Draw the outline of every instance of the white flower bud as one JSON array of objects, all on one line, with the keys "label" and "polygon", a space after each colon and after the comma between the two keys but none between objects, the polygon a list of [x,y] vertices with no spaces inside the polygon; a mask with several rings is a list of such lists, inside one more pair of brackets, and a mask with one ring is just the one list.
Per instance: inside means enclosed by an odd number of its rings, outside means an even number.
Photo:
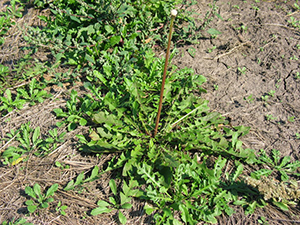
[{"label": "white flower bud", "polygon": [[177,10],[173,9],[172,11],[171,9],[171,16],[174,16],[174,18],[177,14]]}]

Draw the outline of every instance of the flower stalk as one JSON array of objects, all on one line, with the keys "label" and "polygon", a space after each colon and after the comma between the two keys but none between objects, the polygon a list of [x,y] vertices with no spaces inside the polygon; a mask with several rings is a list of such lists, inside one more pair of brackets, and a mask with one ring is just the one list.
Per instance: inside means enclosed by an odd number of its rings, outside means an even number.
[{"label": "flower stalk", "polygon": [[168,64],[170,52],[171,39],[172,35],[173,27],[174,20],[177,14],[177,11],[175,10],[171,10],[171,19],[169,32],[167,49],[165,59],[165,63],[164,67],[162,83],[161,87],[160,96],[159,106],[156,121],[155,128],[153,137],[155,137],[158,131],[158,129],[160,117],[162,107],[162,103],[163,99],[164,89],[166,77],[166,75]]}]

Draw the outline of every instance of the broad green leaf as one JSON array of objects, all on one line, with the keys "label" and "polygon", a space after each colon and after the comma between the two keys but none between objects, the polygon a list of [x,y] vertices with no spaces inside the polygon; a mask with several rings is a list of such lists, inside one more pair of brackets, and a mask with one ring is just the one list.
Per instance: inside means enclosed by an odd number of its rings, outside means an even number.
[{"label": "broad green leaf", "polygon": [[87,120],[83,118],[82,117],[79,121],[79,123],[81,126],[85,126],[87,124]]},{"label": "broad green leaf", "polygon": [[42,208],[48,208],[49,206],[48,202],[43,202],[41,205]]},{"label": "broad green leaf", "polygon": [[289,209],[288,205],[282,202],[278,202],[274,200],[272,203],[278,207],[282,210],[285,211],[289,211]]},{"label": "broad green leaf", "polygon": [[112,211],[113,210],[106,207],[98,207],[96,208],[91,211],[91,215],[93,216],[105,213],[108,213]]},{"label": "broad green leaf", "polygon": [[40,127],[36,127],[36,130],[35,128],[32,138],[34,146],[35,145],[36,145],[38,139],[40,135]]},{"label": "broad green leaf", "polygon": [[36,183],[35,183],[33,187],[34,192],[37,196],[41,197],[42,196],[41,189],[40,185]]},{"label": "broad green leaf", "polygon": [[106,207],[111,205],[107,202],[102,200],[99,200],[97,203],[98,206],[101,207]]},{"label": "broad green leaf", "polygon": [[36,195],[34,191],[31,187],[27,186],[25,188],[25,193],[31,197],[35,199],[36,199]]},{"label": "broad green leaf", "polygon": [[121,200],[120,204],[122,205],[129,202],[131,199],[131,198],[127,196],[122,192],[120,192],[120,200]]},{"label": "broad green leaf", "polygon": [[122,207],[120,208],[125,209],[130,209],[132,206],[132,204],[128,203],[126,203],[120,206]]},{"label": "broad green leaf", "polygon": [[46,197],[53,196],[55,192],[55,190],[56,192],[58,188],[58,184],[54,184],[47,190]]},{"label": "broad green leaf", "polygon": [[96,165],[93,169],[90,177],[83,181],[85,182],[89,182],[94,180],[97,179],[98,174],[99,170],[99,167]]},{"label": "broad green leaf", "polygon": [[28,208],[27,209],[29,212],[30,213],[36,212],[34,211],[38,208],[37,207],[36,205],[30,205],[26,207]]},{"label": "broad green leaf", "polygon": [[95,64],[95,61],[94,56],[90,56],[90,55],[86,53],[85,55],[85,59],[90,62],[94,64]]},{"label": "broad green leaf", "polygon": [[121,41],[121,36],[114,36],[112,37],[111,37],[109,41],[110,45],[109,47],[112,47],[117,44]]},{"label": "broad green leaf", "polygon": [[207,30],[207,34],[208,33],[213,36],[215,36],[220,34],[222,33],[214,28],[211,28]]},{"label": "broad green leaf", "polygon": [[25,203],[27,206],[34,205],[34,201],[32,200],[27,200]]},{"label": "broad green leaf", "polygon": [[112,179],[109,181],[109,185],[111,190],[114,195],[117,195],[117,187],[114,179]]},{"label": "broad green leaf", "polygon": [[282,160],[279,166],[280,168],[284,167],[291,161],[291,157],[289,156],[285,156]]},{"label": "broad green leaf", "polygon": [[118,216],[119,217],[119,221],[123,224],[126,224],[127,223],[127,219],[126,218],[122,213],[120,210]]},{"label": "broad green leaf", "polygon": [[237,179],[240,174],[242,174],[243,170],[243,166],[241,163],[237,168],[232,179],[234,181]]},{"label": "broad green leaf", "polygon": [[83,183],[84,175],[83,171],[82,173],[80,173],[76,179],[76,181],[74,185],[75,186]]},{"label": "broad green leaf", "polygon": [[146,203],[144,207],[144,209],[147,215],[153,214],[152,213],[156,210],[158,209],[154,207],[153,207]]},{"label": "broad green leaf", "polygon": [[109,197],[109,201],[110,201],[112,205],[117,206],[117,202],[115,198],[111,196]]},{"label": "broad green leaf", "polygon": [[70,16],[71,19],[79,23],[81,23],[80,19],[78,19],[78,18],[74,16]]},{"label": "broad green leaf", "polygon": [[261,177],[262,176],[266,176],[266,177],[270,175],[272,172],[272,170],[268,169],[260,169],[260,170],[252,172],[250,176],[255,179],[259,180]]},{"label": "broad green leaf", "polygon": [[75,185],[74,184],[74,180],[70,180],[72,181],[68,182],[67,186],[63,189],[66,191],[73,189]]}]

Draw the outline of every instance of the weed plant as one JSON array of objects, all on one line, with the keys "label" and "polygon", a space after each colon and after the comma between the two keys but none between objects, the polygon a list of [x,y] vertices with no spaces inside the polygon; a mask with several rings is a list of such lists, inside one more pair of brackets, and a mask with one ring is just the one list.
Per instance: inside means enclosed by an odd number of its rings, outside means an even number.
[{"label": "weed plant", "polygon": [[[208,33],[210,38],[215,38],[220,32],[208,26],[214,18],[223,19],[217,13],[215,1],[211,4],[211,10],[204,15],[200,26],[196,27],[196,22],[186,9],[196,1],[163,1],[145,0],[105,1],[101,0],[89,1],[44,1],[34,0],[34,6],[41,8],[49,7],[52,15],[38,17],[46,23],[45,27],[29,27],[24,39],[31,45],[32,51],[37,51],[41,46],[50,48],[55,63],[45,69],[54,72],[56,66],[70,66],[71,70],[64,74],[55,73],[51,82],[62,82],[67,77],[72,80],[81,79],[88,93],[85,97],[79,97],[76,91],[72,90],[65,107],[52,110],[61,121],[56,126],[65,126],[68,132],[74,130],[79,126],[89,126],[91,133],[78,135],[78,150],[91,154],[113,154],[113,158],[107,162],[107,166],[101,170],[96,165],[88,176],[84,171],[65,185],[64,191],[78,191],[77,187],[83,187],[88,183],[101,178],[101,174],[114,170],[116,177],[109,181],[111,196],[107,199],[99,199],[97,208],[90,210],[90,216],[116,211],[120,223],[124,224],[128,221],[123,212],[132,208],[132,198],[138,198],[145,201],[144,211],[149,215],[153,215],[155,224],[196,224],[200,221],[211,223],[218,223],[217,217],[223,214],[230,215],[234,213],[233,205],[244,207],[246,213],[253,213],[256,207],[262,207],[271,202],[258,197],[260,193],[244,183],[244,165],[249,164],[268,165],[267,170],[259,170],[251,174],[251,178],[256,181],[265,176],[278,172],[282,181],[286,181],[291,176],[299,176],[295,171],[300,167],[299,162],[291,162],[289,157],[280,157],[277,151],[273,151],[270,158],[264,151],[257,155],[250,149],[245,149],[239,138],[249,132],[249,128],[242,126],[232,127],[219,113],[210,111],[207,100],[202,99],[201,94],[206,91],[201,87],[206,80],[205,76],[197,74],[190,68],[179,69],[173,65],[168,68],[165,83],[164,96],[158,133],[153,135],[161,88],[163,67],[165,60],[157,57],[152,47],[158,44],[163,50],[167,39],[166,30],[170,21],[169,12],[177,6],[179,10],[172,39],[174,46],[170,56],[170,63],[176,52],[176,44],[194,43],[199,36]],[[16,131],[12,130],[5,137],[18,142],[17,147],[8,147],[1,155],[5,164],[15,165],[32,153],[37,156],[46,155],[64,141],[65,132],[59,134],[56,128],[50,131],[42,140],[39,127],[33,129],[26,123]],[[43,101],[48,96],[38,84],[36,78],[31,78],[27,87],[18,90],[13,98],[9,89],[1,99],[5,103],[0,110],[6,113],[21,108],[24,101],[34,104]],[[47,207],[53,202],[55,193],[59,186],[55,183],[43,194],[39,185],[34,183],[33,188],[27,186],[24,191],[31,199],[25,202],[30,214]],[[55,210],[64,216],[66,207],[59,202]],[[231,161],[234,168],[229,173],[224,167]],[[278,201],[277,205],[287,208],[288,204]],[[244,74],[247,68],[238,68],[239,73]],[[29,73],[27,77],[36,76],[35,72]],[[39,70],[41,79],[44,72]],[[78,77],[79,72],[84,75]],[[192,57],[194,52],[190,50]]]}]

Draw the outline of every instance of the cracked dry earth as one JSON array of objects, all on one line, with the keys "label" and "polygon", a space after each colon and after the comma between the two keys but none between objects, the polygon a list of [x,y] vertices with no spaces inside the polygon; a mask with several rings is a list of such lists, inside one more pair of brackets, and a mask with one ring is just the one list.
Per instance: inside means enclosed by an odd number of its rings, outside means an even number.
[{"label": "cracked dry earth", "polygon": [[[219,0],[217,4],[219,8],[218,12],[224,20],[214,20],[210,26],[221,32],[215,39],[199,39],[199,43],[194,45],[178,47],[180,54],[173,59],[173,63],[180,67],[189,67],[194,69],[196,73],[204,75],[208,80],[205,86],[207,93],[202,97],[209,100],[211,109],[230,119],[233,126],[245,125],[251,127],[250,133],[242,138],[245,147],[257,150],[264,149],[269,153],[273,149],[279,150],[283,156],[291,156],[293,160],[300,160],[300,141],[296,135],[300,130],[300,72],[299,63],[300,29],[294,27],[288,22],[291,16],[300,21],[300,12],[294,6],[294,1],[246,1],[233,0],[229,1]],[[48,157],[42,159],[31,156],[28,161],[9,168],[5,166],[0,166],[0,222],[14,218],[26,217],[27,221],[37,224],[117,224],[115,213],[93,217],[88,217],[85,213],[96,207],[97,200],[108,198],[109,194],[108,183],[113,174],[108,174],[99,180],[92,182],[84,192],[66,192],[60,189],[54,198],[68,206],[67,217],[61,216],[56,212],[55,207],[39,212],[38,216],[25,216],[27,212],[24,203],[27,199],[24,191],[24,187],[38,182],[44,188],[56,183],[64,187],[70,180],[76,178],[80,172],[88,172],[97,164],[100,168],[112,156],[108,155],[102,158],[81,154],[76,149],[76,133],[88,133],[87,128],[81,128],[67,134],[66,142]],[[21,123],[31,122],[32,127],[40,126],[42,133],[46,134],[48,130],[54,128],[57,120],[52,112],[54,108],[63,107],[68,96],[66,89],[53,89],[54,98],[48,100],[41,104],[30,107],[26,107],[18,112],[13,112],[0,120],[1,138],[11,129],[17,129]],[[299,206],[293,207],[287,212],[282,211],[275,207],[270,205],[262,209],[258,208],[253,215],[245,215],[243,209],[236,207],[236,213],[229,217],[224,215],[219,217],[219,224],[259,224],[260,217],[265,217],[269,224],[300,224],[300,216]],[[124,212],[128,220],[128,224],[150,224],[151,219],[142,210],[144,202],[135,201],[133,210],[129,212]],[[196,11],[203,17],[212,1],[204,1],[198,0]],[[63,170],[54,166],[55,160],[71,167]],[[196,49],[195,55],[191,56],[187,50],[192,47]],[[1,151],[7,143],[2,142],[0,147]],[[85,94],[79,85],[76,89],[81,90],[81,94]],[[272,184],[280,185],[276,180]],[[10,145],[14,144],[13,140]]]}]

